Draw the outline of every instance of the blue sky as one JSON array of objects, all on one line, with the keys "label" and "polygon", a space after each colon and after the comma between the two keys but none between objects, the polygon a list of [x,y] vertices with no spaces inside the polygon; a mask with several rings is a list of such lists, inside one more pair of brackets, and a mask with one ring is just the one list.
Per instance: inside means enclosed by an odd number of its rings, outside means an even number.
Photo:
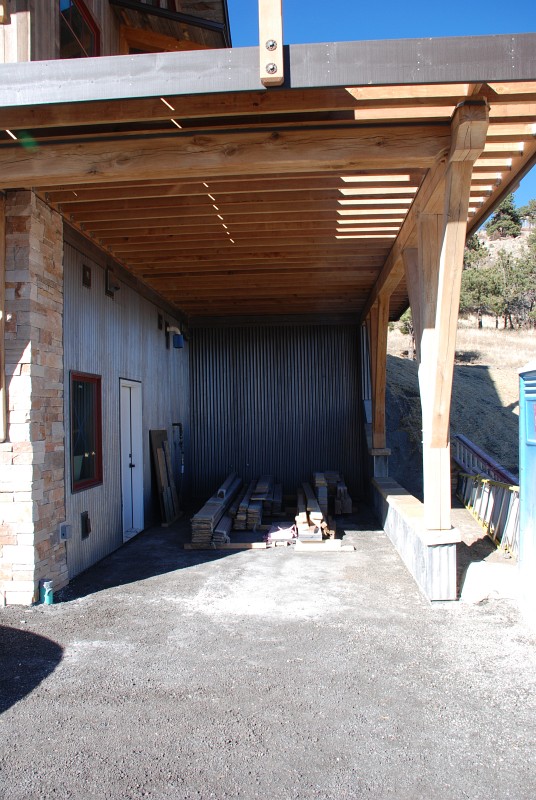
[{"label": "blue sky", "polygon": [[[484,6],[469,3],[465,0],[449,0],[448,5],[419,0],[409,3],[391,0],[369,4],[354,0],[283,0],[284,44],[355,40],[480,35],[529,32],[534,18],[527,5],[511,7],[514,13],[509,13],[504,3],[497,0],[488,0]],[[258,45],[258,0],[228,0],[233,47],[254,46]],[[517,205],[523,205],[536,196],[536,168],[521,183],[515,196]]]}]

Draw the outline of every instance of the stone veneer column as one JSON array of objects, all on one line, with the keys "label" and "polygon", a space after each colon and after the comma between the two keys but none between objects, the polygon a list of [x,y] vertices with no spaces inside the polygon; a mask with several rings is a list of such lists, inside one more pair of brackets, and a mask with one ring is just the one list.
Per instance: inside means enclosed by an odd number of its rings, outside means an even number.
[{"label": "stone veneer column", "polygon": [[6,312],[5,331],[8,414],[8,440],[0,446],[0,604],[29,604],[38,599],[39,580],[52,580],[55,591],[68,582],[65,544],[59,541],[59,523],[65,520],[63,380],[63,229],[61,217],[30,191],[11,191],[6,196]]}]

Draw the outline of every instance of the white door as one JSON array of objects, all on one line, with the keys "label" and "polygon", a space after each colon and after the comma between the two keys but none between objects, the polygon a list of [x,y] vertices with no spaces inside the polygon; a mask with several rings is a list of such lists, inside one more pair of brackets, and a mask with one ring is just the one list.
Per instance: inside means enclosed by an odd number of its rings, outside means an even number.
[{"label": "white door", "polygon": [[142,424],[142,383],[120,379],[120,413],[121,449],[122,510],[123,542],[127,541],[141,531],[144,525],[143,482],[143,447]]}]

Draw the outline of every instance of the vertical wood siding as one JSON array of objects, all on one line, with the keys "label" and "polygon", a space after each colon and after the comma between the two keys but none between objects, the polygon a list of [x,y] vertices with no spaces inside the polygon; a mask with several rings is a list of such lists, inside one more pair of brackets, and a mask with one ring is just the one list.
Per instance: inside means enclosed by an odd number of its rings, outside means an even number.
[{"label": "vertical wood siding", "polygon": [[313,471],[335,469],[343,472],[351,492],[361,494],[361,426],[359,394],[359,328],[355,326],[260,326],[256,327],[202,328],[192,330],[191,353],[191,419],[193,492],[197,498],[210,494],[230,471],[236,470],[245,481],[264,473],[269,473],[284,484],[285,492],[293,492],[301,481],[309,480]]},{"label": "vertical wood siding", "polygon": [[[104,269],[66,242],[64,249],[65,294],[64,321],[65,362],[66,498],[67,522],[73,525],[73,538],[67,542],[69,575],[73,577],[121,545],[122,539],[120,455],[119,378],[141,381],[143,394],[143,458],[145,521],[147,526],[159,520],[159,509],[154,497],[149,436],[149,429],[166,429],[172,447],[172,422],[183,422],[188,445],[189,396],[188,375],[188,344],[182,350],[166,349],[164,332],[157,327],[158,308],[123,283],[113,300],[104,291]],[[71,490],[70,445],[70,370],[102,375],[103,484],[74,494]],[[92,531],[86,539],[81,538],[80,514],[88,510]],[[82,267],[85,263],[92,269],[92,286],[88,289],[82,285]],[[175,322],[165,313],[164,320]]]}]

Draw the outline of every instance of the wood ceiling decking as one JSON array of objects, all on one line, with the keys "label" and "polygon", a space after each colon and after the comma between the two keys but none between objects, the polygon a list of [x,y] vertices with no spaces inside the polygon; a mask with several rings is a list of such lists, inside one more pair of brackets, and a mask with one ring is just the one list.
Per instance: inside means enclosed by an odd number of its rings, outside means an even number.
[{"label": "wood ceiling decking", "polygon": [[[27,181],[73,225],[190,318],[309,314],[317,316],[360,315],[428,171],[448,150],[451,117],[459,102],[485,98],[489,104],[490,120],[485,149],[473,171],[469,229],[474,229],[536,159],[536,81],[510,83],[361,86],[187,95],[2,109],[0,125],[18,138],[0,132],[0,173],[5,187],[22,185],[10,182],[11,154],[17,152],[17,171],[21,171],[21,144],[32,164]],[[391,297],[391,318],[395,318],[408,306],[407,291],[403,279]]]}]

